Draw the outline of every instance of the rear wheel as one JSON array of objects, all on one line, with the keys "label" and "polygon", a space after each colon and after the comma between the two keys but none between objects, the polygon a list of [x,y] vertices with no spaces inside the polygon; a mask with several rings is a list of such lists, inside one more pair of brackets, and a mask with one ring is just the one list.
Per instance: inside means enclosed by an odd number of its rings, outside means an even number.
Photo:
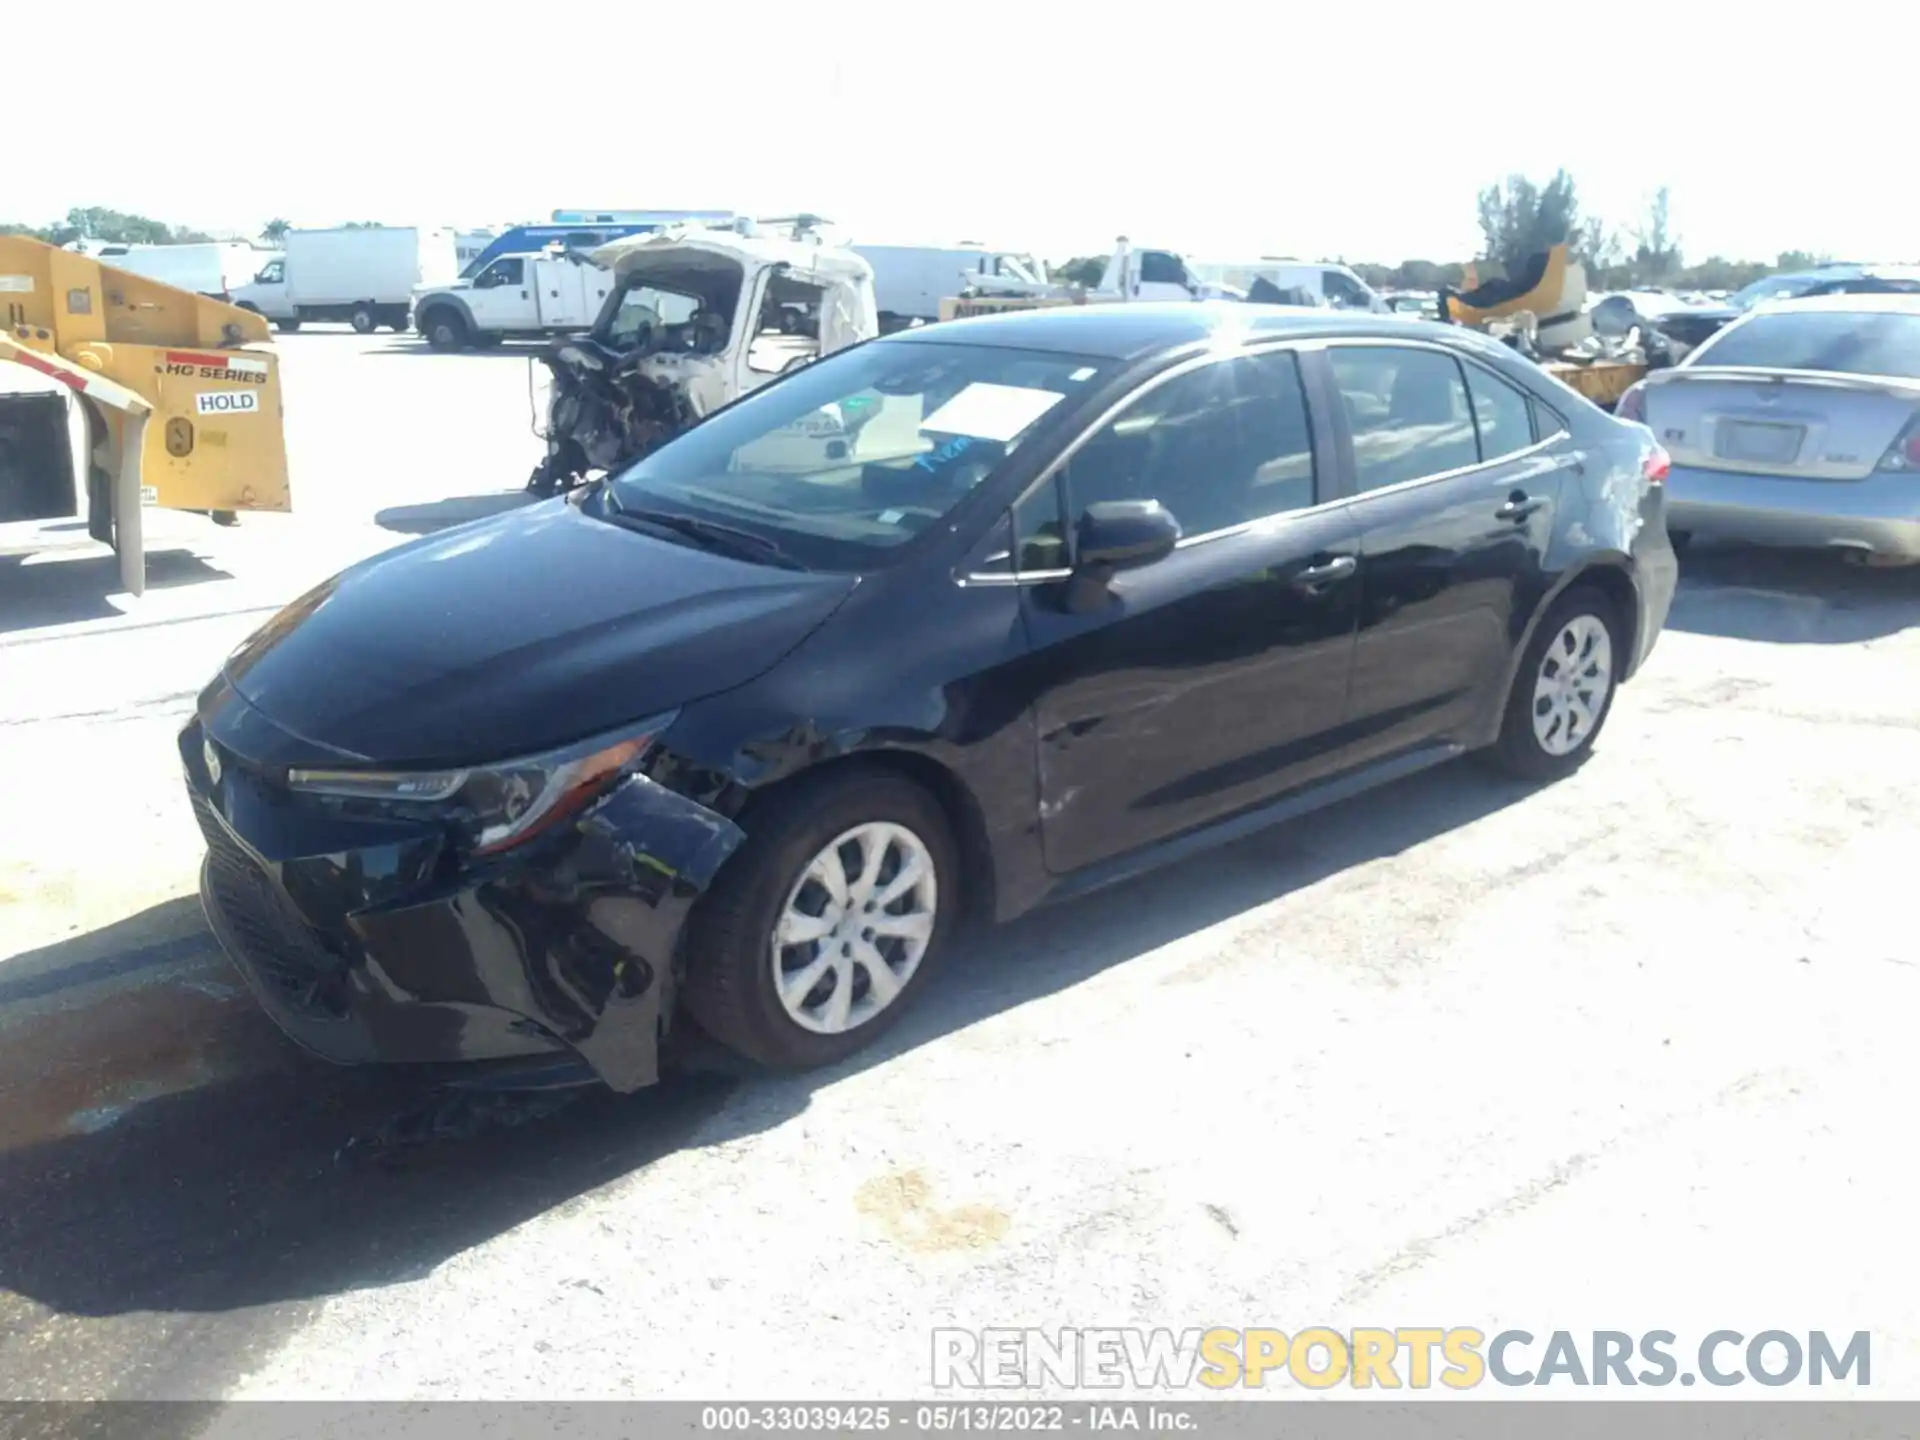
[{"label": "rear wheel", "polygon": [[274,322],[275,328],[282,333],[295,333],[301,328],[301,320],[296,317],[279,319]]},{"label": "rear wheel", "polygon": [[1609,713],[1620,665],[1625,659],[1620,623],[1609,598],[1598,590],[1581,585],[1559,598],[1544,616],[1519,665],[1505,710],[1500,735],[1488,756],[1503,770],[1527,780],[1546,781],[1564,777],[1584,762]]},{"label": "rear wheel", "polygon": [[359,305],[350,314],[350,324],[356,332],[364,335],[373,333],[378,324],[378,318],[373,308],[368,305]]},{"label": "rear wheel", "polygon": [[714,1038],[753,1061],[778,1068],[801,1068],[833,1063],[866,1046],[895,1022],[937,961],[958,908],[959,878],[955,847],[944,811],[924,789],[902,777],[870,771],[840,771],[775,792],[741,821],[749,837],[703,902],[691,937],[686,1006]]}]

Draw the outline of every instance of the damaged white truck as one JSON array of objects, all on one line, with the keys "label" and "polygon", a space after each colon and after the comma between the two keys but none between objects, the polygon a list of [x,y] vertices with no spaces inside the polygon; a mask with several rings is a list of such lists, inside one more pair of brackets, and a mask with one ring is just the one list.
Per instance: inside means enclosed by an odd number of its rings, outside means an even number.
[{"label": "damaged white truck", "polygon": [[610,277],[609,291],[589,333],[553,341],[536,363],[548,373],[545,385],[533,387],[534,424],[548,450],[527,483],[533,494],[551,496],[640,458],[701,418],[813,359],[874,337],[879,333],[871,266],[856,254],[802,241],[755,238],[717,230],[653,233],[615,241],[590,253],[590,260]]}]

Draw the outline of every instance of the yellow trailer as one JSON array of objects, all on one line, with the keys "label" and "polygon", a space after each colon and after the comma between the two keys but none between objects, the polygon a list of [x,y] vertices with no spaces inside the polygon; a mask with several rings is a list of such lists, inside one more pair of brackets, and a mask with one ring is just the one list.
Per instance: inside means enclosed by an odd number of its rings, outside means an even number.
[{"label": "yellow trailer", "polygon": [[41,373],[70,391],[86,416],[85,511],[93,537],[115,546],[127,591],[144,591],[142,513],[151,507],[221,515],[244,510],[288,511],[290,503],[278,358],[269,348],[269,322],[257,314],[114,268],[90,257],[24,237],[0,236],[0,359]]}]

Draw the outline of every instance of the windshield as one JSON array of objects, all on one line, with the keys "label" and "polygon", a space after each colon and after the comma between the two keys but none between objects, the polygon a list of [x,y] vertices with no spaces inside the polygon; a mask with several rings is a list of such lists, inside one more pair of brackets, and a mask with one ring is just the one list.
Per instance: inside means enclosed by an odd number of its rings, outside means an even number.
[{"label": "windshield", "polygon": [[1920,315],[1801,309],[1749,317],[1720,332],[1689,357],[1688,364],[1754,367],[1920,378]]},{"label": "windshield", "polygon": [[707,420],[621,473],[610,486],[616,507],[629,510],[666,510],[753,531],[811,570],[863,571],[886,562],[887,555],[936,523],[990,474],[1049,411],[1096,385],[1111,363],[1079,357],[959,344],[884,341],[866,344],[820,360]]},{"label": "windshield", "polygon": [[1821,277],[1801,275],[1797,276],[1782,275],[1763,278],[1735,292],[1726,303],[1737,309],[1748,309],[1764,300],[1795,297],[1806,293],[1821,282]]}]

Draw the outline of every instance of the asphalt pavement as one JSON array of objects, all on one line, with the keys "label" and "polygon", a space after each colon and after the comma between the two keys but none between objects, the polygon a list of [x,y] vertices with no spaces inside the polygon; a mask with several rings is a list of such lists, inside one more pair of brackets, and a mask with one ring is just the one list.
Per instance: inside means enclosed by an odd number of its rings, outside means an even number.
[{"label": "asphalt pavement", "polygon": [[972,941],[879,1049],[819,1075],[769,1078],[698,1054],[655,1092],[554,1103],[428,1104],[418,1076],[327,1068],[294,1052],[257,1013],[209,941],[192,897],[199,847],[171,747],[199,685],[270,610],[364,553],[518,501],[539,446],[528,429],[526,351],[437,357],[408,340],[309,332],[282,339],[295,512],[221,529],[190,516],[159,517],[149,596],[115,596],[112,562],[70,528],[0,536],[0,1312],[0,1391],[14,1398],[840,1397],[925,1393],[936,1325],[1207,1325],[1872,1330],[1874,1395],[1920,1396],[1920,1318],[1906,1242],[1920,965],[1911,888],[1920,847],[1920,572],[1855,571],[1828,557],[1710,548],[1688,556],[1673,616],[1646,672],[1622,693],[1592,762],[1564,784],[1532,791],[1458,764]]}]

